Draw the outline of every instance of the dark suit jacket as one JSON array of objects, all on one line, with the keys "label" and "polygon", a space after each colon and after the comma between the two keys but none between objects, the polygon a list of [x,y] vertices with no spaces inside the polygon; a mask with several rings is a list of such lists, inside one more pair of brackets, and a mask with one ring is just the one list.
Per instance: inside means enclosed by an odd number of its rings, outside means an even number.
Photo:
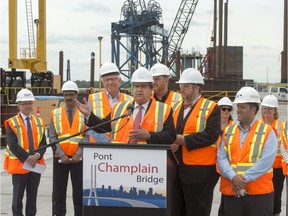
[{"label": "dark suit jacket", "polygon": [[[171,108],[168,118],[164,123],[162,132],[149,132],[151,136],[150,135],[150,140],[147,140],[147,143],[154,144],[173,144],[176,138],[176,133],[172,114],[173,112]],[[86,121],[87,126],[91,127],[99,124],[104,124],[102,125],[94,129],[96,132],[100,133],[111,132],[111,123],[109,122],[106,124],[103,123],[111,120],[111,111],[105,118],[101,119],[96,116],[92,113],[89,117],[88,122]],[[150,107],[151,103],[151,98],[150,101],[146,113]],[[118,132],[121,133],[121,130]]]},{"label": "dark suit jacket", "polygon": [[[214,144],[217,140],[221,132],[221,122],[220,109],[218,105],[216,105],[211,113],[211,114],[207,120],[207,123],[204,131],[198,133],[185,136],[185,141],[187,145],[187,150],[192,150],[205,147]],[[212,181],[214,178],[218,178],[215,165],[208,166],[206,165],[184,165],[182,158],[182,147],[177,152],[177,157],[179,161],[179,172],[182,182],[189,184],[190,183],[196,183]],[[182,105],[177,121],[176,130],[176,134],[183,134],[184,127],[187,122],[188,117],[190,116],[194,107],[190,111],[183,120],[183,112],[184,110]]]}]

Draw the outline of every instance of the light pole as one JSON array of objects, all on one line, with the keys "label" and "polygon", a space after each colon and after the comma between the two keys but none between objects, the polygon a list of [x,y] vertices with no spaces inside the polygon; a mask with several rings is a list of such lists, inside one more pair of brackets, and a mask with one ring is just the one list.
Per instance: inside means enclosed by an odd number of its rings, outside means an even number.
[{"label": "light pole", "polygon": [[[98,37],[99,45],[99,69],[102,65],[102,41],[103,37],[101,36]],[[101,91],[101,85],[100,72],[99,75],[99,91]]]}]

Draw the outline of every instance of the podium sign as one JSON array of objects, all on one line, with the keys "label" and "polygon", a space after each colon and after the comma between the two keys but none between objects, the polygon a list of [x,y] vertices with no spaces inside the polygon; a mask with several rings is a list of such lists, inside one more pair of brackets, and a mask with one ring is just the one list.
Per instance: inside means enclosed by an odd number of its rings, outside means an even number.
[{"label": "podium sign", "polygon": [[85,215],[101,214],[101,215],[113,213],[120,215],[147,215],[147,213],[155,212],[155,215],[166,215],[167,203],[167,146],[160,146],[151,145],[103,144],[93,144],[82,144],[84,157],[83,162],[83,207]]}]

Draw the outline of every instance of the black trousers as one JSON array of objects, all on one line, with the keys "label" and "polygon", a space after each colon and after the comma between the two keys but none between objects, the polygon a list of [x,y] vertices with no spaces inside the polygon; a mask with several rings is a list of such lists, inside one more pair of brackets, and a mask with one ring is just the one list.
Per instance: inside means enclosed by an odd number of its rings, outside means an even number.
[{"label": "black trousers", "polygon": [[274,194],[274,203],[273,214],[277,214],[281,212],[281,208],[282,198],[281,200],[282,194],[284,181],[285,177],[283,174],[282,168],[273,168],[273,178]]},{"label": "black trousers", "polygon": [[13,174],[12,177],[13,191],[12,208],[13,216],[23,216],[22,210],[23,208],[23,204],[22,202],[25,190],[26,190],[26,202],[25,215],[28,216],[32,216],[36,215],[37,207],[36,209],[37,194],[41,176],[40,174],[32,172],[30,172],[26,174]]},{"label": "black trousers", "polygon": [[174,182],[173,189],[173,193],[172,216],[210,216],[213,199],[214,188],[218,180],[218,177],[213,179],[209,182],[187,184],[181,183],[179,175],[178,174]]},{"label": "black trousers", "polygon": [[58,158],[54,158],[54,214],[57,216],[62,216],[66,215],[66,197],[69,174],[70,172],[72,187],[72,193],[74,209],[74,215],[77,216],[81,216],[82,214],[82,181],[83,183],[82,177],[83,163],[81,160],[79,163],[73,164],[66,164],[58,163]]},{"label": "black trousers", "polygon": [[254,216],[258,215],[265,216],[272,216],[273,214],[273,205],[274,193],[268,193],[270,194],[258,195],[247,195],[243,197],[239,198],[237,198],[234,196],[229,196],[223,195],[224,199],[224,216]]}]

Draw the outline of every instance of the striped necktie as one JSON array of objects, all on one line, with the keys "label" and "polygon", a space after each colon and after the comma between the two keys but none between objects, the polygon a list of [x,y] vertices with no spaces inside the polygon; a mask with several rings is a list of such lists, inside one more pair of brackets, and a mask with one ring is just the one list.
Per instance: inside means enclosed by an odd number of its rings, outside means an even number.
[{"label": "striped necktie", "polygon": [[32,132],[32,128],[30,122],[30,117],[26,117],[26,123],[28,135],[29,147],[29,154],[32,155],[34,154],[34,144]]}]

